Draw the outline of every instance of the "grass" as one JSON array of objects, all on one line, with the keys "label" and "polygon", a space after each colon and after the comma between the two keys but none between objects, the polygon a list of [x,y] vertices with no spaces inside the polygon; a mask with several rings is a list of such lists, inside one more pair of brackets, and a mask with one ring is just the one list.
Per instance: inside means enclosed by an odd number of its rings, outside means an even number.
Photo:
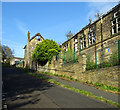
[{"label": "grass", "polygon": [[79,89],[74,88],[67,85],[64,85],[59,82],[56,81],[52,79],[50,79],[47,77],[40,74],[29,72],[30,75],[38,77],[47,81],[48,82],[53,83],[57,85],[59,85],[70,90],[72,90],[78,93],[81,93],[82,94],[93,98],[107,103],[110,104],[111,104],[117,107],[120,107],[120,104],[112,101],[113,100],[108,100],[102,97],[103,96],[99,97],[94,95],[90,92]]},{"label": "grass", "polygon": [[117,93],[115,94],[120,94],[120,89],[119,88],[108,85],[105,84],[95,83],[91,81],[86,81],[84,82],[80,80],[76,79],[75,80],[72,76],[60,75],[55,73],[55,74],[48,72],[43,72],[41,73],[46,74],[59,77],[67,78],[67,79],[80,82],[84,84],[88,84],[87,85],[96,87],[97,89],[101,89],[107,91],[108,90],[110,92]]}]

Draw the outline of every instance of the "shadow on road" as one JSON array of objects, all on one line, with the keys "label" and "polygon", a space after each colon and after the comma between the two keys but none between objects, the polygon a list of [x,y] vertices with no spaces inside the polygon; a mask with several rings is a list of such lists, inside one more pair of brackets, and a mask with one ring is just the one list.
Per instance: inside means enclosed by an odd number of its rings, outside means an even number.
[{"label": "shadow on road", "polygon": [[41,93],[53,86],[49,83],[48,83],[42,79],[35,77],[32,76],[27,74],[25,70],[16,68],[7,68],[3,67],[2,70],[2,77],[3,77],[2,79],[4,83],[4,91],[7,92],[7,101],[9,104],[9,108],[12,108],[21,107],[28,104],[36,104],[39,100],[40,102],[40,98],[39,96],[43,94]]}]

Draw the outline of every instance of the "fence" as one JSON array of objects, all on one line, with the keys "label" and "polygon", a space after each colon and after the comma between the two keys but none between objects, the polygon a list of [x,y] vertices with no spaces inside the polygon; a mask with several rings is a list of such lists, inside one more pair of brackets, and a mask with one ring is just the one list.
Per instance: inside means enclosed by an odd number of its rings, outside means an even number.
[{"label": "fence", "polygon": [[87,49],[83,49],[82,51],[79,47],[79,50],[76,54],[74,50],[69,50],[66,52],[61,52],[58,56],[57,54],[56,59],[62,58],[64,63],[64,64],[69,63],[73,63],[78,62],[78,56],[81,55],[85,54],[86,56],[86,70],[96,69],[97,68],[101,68],[113,66],[120,64],[120,40],[117,41],[119,42],[114,42],[107,44],[107,43],[102,46],[102,44],[98,45],[96,45],[92,46]]},{"label": "fence", "polygon": [[69,51],[64,52],[66,51],[60,53],[60,54],[56,56],[56,60],[60,58],[63,59],[63,63],[65,64],[66,63],[73,63],[78,62],[78,54],[73,50],[67,50]]}]

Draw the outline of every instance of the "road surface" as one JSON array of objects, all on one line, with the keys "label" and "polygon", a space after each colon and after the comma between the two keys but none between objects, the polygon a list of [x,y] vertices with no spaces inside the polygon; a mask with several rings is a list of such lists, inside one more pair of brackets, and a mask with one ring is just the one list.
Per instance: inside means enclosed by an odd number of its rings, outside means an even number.
[{"label": "road surface", "polygon": [[7,93],[6,98],[7,96],[6,101],[8,106],[8,110],[11,109],[11,110],[15,109],[19,110],[18,108],[116,108],[113,106],[108,104],[97,100],[83,95],[70,90],[64,88],[59,86],[53,85],[44,81],[44,80],[27,74],[27,72],[22,69],[10,68],[5,68],[5,66],[2,70],[3,79],[4,85],[4,89]]}]

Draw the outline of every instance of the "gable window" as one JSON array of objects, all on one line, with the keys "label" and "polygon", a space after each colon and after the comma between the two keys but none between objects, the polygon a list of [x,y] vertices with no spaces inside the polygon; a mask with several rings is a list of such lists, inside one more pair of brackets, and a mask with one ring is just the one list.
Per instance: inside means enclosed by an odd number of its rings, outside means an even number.
[{"label": "gable window", "polygon": [[78,52],[78,38],[79,37],[75,36],[74,41],[74,48],[75,52]]},{"label": "gable window", "polygon": [[80,37],[80,47],[81,49],[86,48],[86,36],[84,34],[84,32],[83,32]]},{"label": "gable window", "polygon": [[89,46],[95,43],[95,32],[93,28],[94,27],[90,27],[89,29],[88,38],[88,44]]},{"label": "gable window", "polygon": [[112,26],[112,35],[117,33],[120,32],[120,17],[118,13],[120,12],[115,12],[113,16],[113,18],[111,22]]},{"label": "gable window", "polygon": [[36,38],[39,42],[40,40],[40,36],[36,36]]}]

